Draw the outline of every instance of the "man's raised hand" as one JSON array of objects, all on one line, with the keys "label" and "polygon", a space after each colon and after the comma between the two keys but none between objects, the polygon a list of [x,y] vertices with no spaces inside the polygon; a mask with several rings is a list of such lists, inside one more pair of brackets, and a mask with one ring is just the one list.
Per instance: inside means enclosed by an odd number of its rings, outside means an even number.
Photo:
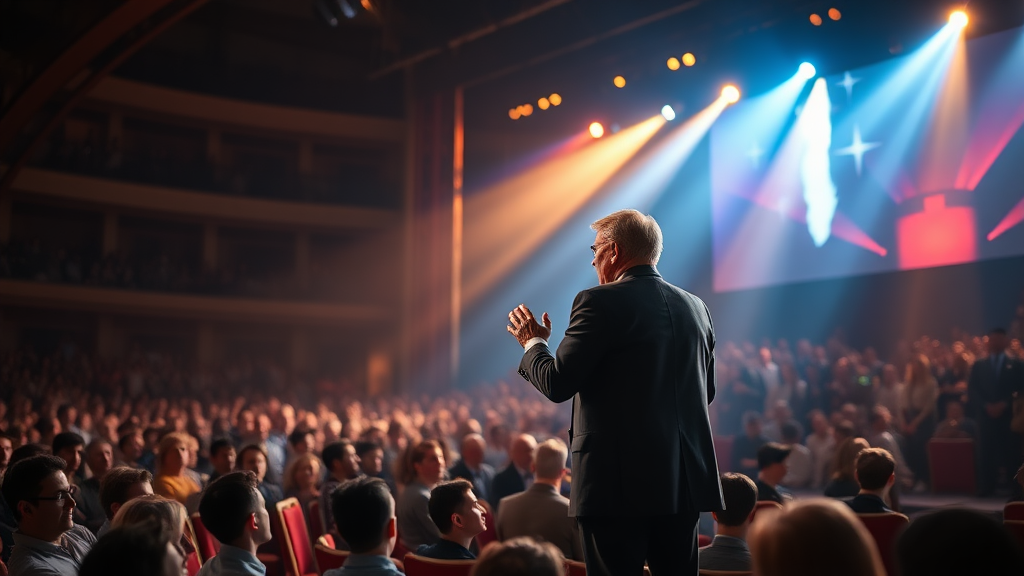
[{"label": "man's raised hand", "polygon": [[526,343],[533,338],[539,337],[549,340],[551,333],[551,322],[548,313],[543,313],[542,318],[543,325],[537,321],[533,314],[523,303],[509,312],[509,323],[506,328],[508,332],[515,336],[520,345],[525,347]]}]

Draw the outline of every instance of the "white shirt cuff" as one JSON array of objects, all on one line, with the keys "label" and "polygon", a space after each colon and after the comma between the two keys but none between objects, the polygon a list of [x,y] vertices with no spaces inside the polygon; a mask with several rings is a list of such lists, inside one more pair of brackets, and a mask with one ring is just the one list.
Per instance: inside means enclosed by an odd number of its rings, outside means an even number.
[{"label": "white shirt cuff", "polygon": [[546,345],[548,341],[542,337],[534,337],[527,341],[527,342],[524,346],[524,353],[535,345],[542,343]]}]

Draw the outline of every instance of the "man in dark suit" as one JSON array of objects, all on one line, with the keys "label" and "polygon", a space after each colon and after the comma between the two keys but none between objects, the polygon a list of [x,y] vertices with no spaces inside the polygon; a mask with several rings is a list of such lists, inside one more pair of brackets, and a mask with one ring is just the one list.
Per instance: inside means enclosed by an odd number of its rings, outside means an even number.
[{"label": "man in dark suit", "polygon": [[520,434],[511,441],[509,452],[510,462],[507,468],[498,473],[494,477],[490,493],[495,514],[497,513],[502,498],[525,491],[533,481],[532,464],[537,445],[535,438],[528,434]]},{"label": "man in dark suit", "polygon": [[[697,522],[700,511],[720,511],[724,507],[707,408],[715,393],[714,334],[708,307],[698,298],[664,281],[655,267],[662,249],[662,233],[655,220],[634,210],[622,210],[593,223],[597,238],[591,248],[600,286],[580,292],[575,299],[568,328],[554,356],[548,346],[552,322],[545,312],[541,324],[524,304],[510,312],[508,329],[525,349],[519,372],[552,402],[574,401],[570,432],[573,476],[569,514],[576,517],[581,530],[588,575],[640,574],[646,559],[652,574],[697,574]],[[631,461],[644,462],[645,474],[641,479],[623,460],[623,447],[629,447]]]},{"label": "man in dark suit", "polygon": [[1010,429],[1014,392],[1024,393],[1024,363],[1006,355],[1007,337],[1005,330],[998,328],[989,332],[987,344],[989,355],[976,361],[971,369],[968,385],[968,396],[974,418],[978,425],[980,434],[979,487],[982,495],[990,494],[994,489],[1000,466],[1004,468],[1008,479],[1020,463],[1021,455],[1021,436]]},{"label": "man in dark suit", "polygon": [[484,462],[486,443],[484,439],[480,434],[473,433],[465,436],[461,443],[461,457],[449,470],[449,475],[452,479],[463,478],[473,483],[473,492],[477,498],[490,503],[490,490],[495,474],[494,468]]},{"label": "man in dark suit", "polygon": [[846,502],[856,514],[868,514],[883,513],[892,511],[886,503],[886,498],[894,485],[896,480],[895,470],[896,466],[895,458],[887,450],[880,448],[870,448],[860,452],[855,462],[855,475],[860,487],[860,492],[853,498]]}]

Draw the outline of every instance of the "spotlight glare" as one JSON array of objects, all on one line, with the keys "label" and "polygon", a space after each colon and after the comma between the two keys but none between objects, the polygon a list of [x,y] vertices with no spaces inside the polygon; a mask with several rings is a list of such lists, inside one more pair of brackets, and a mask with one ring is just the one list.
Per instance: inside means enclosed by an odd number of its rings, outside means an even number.
[{"label": "spotlight glare", "polygon": [[526,104],[522,106],[522,115],[525,116],[530,116],[533,112],[533,106],[530,104]]},{"label": "spotlight glare", "polygon": [[740,92],[736,86],[732,85],[727,85],[722,89],[721,96],[728,104],[733,104],[737,102],[740,98]]},{"label": "spotlight glare", "polygon": [[604,134],[604,128],[602,124],[598,122],[592,122],[589,127],[589,132],[591,136],[595,139],[601,138]]},{"label": "spotlight glare", "polygon": [[968,15],[963,10],[958,10],[951,13],[949,18],[949,22],[954,26],[961,29],[966,27],[969,21]]},{"label": "spotlight glare", "polygon": [[818,14],[814,13],[816,14],[811,14],[810,18],[810,22],[815,26],[821,26],[822,22],[822,18]]},{"label": "spotlight glare", "polygon": [[626,81],[624,77],[620,75],[619,75],[615,77],[614,76],[613,83],[617,88],[621,88],[625,87],[626,83]]},{"label": "spotlight glare", "polygon": [[688,52],[682,56],[682,62],[685,66],[690,67],[694,65],[696,61],[695,56],[691,53]]},{"label": "spotlight glare", "polygon": [[538,100],[538,108],[542,110],[546,110],[550,107],[550,103],[548,99],[543,97]]},{"label": "spotlight glare", "polygon": [[674,109],[669,105],[665,105],[661,110],[661,114],[667,121],[671,121],[675,119],[676,115]]},{"label": "spotlight glare", "polygon": [[513,120],[518,120],[521,116],[521,112],[519,108],[511,108],[508,113],[509,117]]},{"label": "spotlight glare", "polygon": [[674,57],[670,57],[667,61],[667,66],[670,70],[675,71],[680,68],[680,61]]},{"label": "spotlight glare", "polygon": [[841,12],[835,8],[831,8],[828,12],[828,17],[834,21],[837,21],[841,19]]},{"label": "spotlight glare", "polygon": [[807,62],[803,62],[799,67],[798,72],[798,76],[803,79],[808,80],[814,78],[816,75],[816,70],[812,63]]},{"label": "spotlight glare", "polygon": [[552,106],[559,106],[562,102],[562,98],[558,93],[553,93],[547,98]]}]

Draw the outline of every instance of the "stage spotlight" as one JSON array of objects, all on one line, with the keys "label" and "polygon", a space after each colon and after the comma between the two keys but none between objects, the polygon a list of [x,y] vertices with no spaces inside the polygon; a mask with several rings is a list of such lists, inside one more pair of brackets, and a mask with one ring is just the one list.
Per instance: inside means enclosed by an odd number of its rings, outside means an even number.
[{"label": "stage spotlight", "polygon": [[682,62],[685,66],[690,67],[694,65],[696,61],[695,56],[691,53],[687,53],[682,56]]},{"label": "stage spotlight", "polygon": [[511,108],[508,113],[510,118],[513,120],[518,120],[521,116],[521,112],[519,108]]},{"label": "stage spotlight", "polygon": [[616,76],[613,80],[613,84],[618,88],[622,88],[626,85],[626,81],[624,77],[620,75]]},{"label": "stage spotlight", "polygon": [[837,8],[832,8],[828,10],[828,15],[833,21],[837,21],[841,19],[841,13]]},{"label": "stage spotlight", "polygon": [[543,97],[538,100],[538,107],[542,110],[546,110],[550,107],[550,103],[548,99]]},{"label": "stage spotlight", "polygon": [[731,104],[738,102],[740,98],[740,92],[736,86],[732,85],[727,85],[722,89],[721,96],[724,99],[726,103]]},{"label": "stage spotlight", "polygon": [[553,93],[547,98],[552,106],[559,106],[562,102],[562,98],[558,93]]},{"label": "stage spotlight", "polygon": [[589,132],[591,136],[595,139],[601,138],[604,134],[604,128],[602,124],[598,122],[592,122],[589,127]]},{"label": "stage spotlight", "polygon": [[968,15],[963,10],[958,10],[951,13],[949,18],[949,22],[954,26],[961,29],[966,27],[969,21]]},{"label": "stage spotlight", "polygon": [[810,16],[810,22],[815,26],[821,26],[822,22],[822,17],[815,13]]},{"label": "stage spotlight", "polygon": [[676,115],[675,110],[669,105],[665,105],[661,110],[661,114],[667,121],[671,121],[675,119]]},{"label": "stage spotlight", "polygon": [[667,61],[667,66],[670,70],[675,71],[680,68],[680,61],[674,57],[670,57]]},{"label": "stage spotlight", "polygon": [[799,67],[798,72],[798,76],[803,79],[808,80],[814,78],[816,74],[816,69],[812,64],[808,62],[803,62]]}]

